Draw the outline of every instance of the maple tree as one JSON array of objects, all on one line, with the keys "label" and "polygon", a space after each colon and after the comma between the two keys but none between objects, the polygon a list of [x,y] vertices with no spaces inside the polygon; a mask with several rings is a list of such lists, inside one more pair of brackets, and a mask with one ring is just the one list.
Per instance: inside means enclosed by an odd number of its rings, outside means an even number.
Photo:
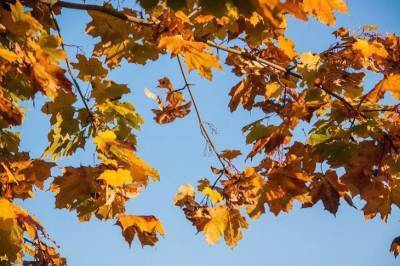
[{"label": "maple tree", "polygon": [[[196,114],[202,135],[215,155],[219,167],[211,166],[214,179],[200,179],[196,188],[190,184],[182,185],[172,202],[182,209],[186,217],[211,245],[223,238],[228,246],[235,247],[243,236],[243,229],[249,228],[248,219],[257,219],[268,210],[276,215],[292,210],[295,201],[306,209],[321,201],[327,211],[336,214],[342,200],[354,208],[353,199],[358,196],[364,204],[363,209],[365,220],[378,216],[386,222],[394,205],[400,208],[400,106],[394,102],[400,99],[400,38],[393,34],[381,35],[373,26],[365,26],[358,34],[342,27],[333,32],[338,41],[323,52],[297,54],[294,42],[285,35],[286,21],[289,16],[305,21],[312,17],[329,26],[335,25],[335,12],[348,12],[344,0],[248,0],[137,0],[140,11],[128,8],[118,8],[110,2],[99,5],[53,0],[2,0],[0,6],[0,264],[8,265],[32,258],[32,265],[66,265],[66,259],[61,256],[58,247],[35,217],[17,204],[15,200],[32,198],[36,189],[45,189],[45,181],[51,180],[50,191],[55,194],[55,207],[75,212],[80,221],[88,221],[94,217],[101,220],[114,219],[121,228],[123,237],[130,245],[135,238],[143,245],[155,245],[160,235],[164,235],[163,223],[153,216],[125,214],[125,202],[136,197],[150,182],[159,180],[159,173],[136,154],[136,134],[143,122],[133,104],[121,99],[131,91],[125,84],[119,84],[107,78],[109,72],[121,65],[121,61],[143,65],[166,54],[176,59],[185,87],[176,89],[167,77],[159,77],[160,93],[145,89],[145,94],[154,101],[154,120],[160,124],[170,123],[191,113]],[[266,116],[243,126],[245,142],[253,148],[246,158],[251,160],[251,166],[241,170],[235,166],[235,161],[243,157],[239,150],[218,150],[205,125],[185,70],[195,71],[203,78],[212,80],[214,71],[222,71],[222,63],[215,49],[227,52],[225,64],[242,80],[231,89],[229,108],[232,113],[239,108],[260,112]],[[32,158],[18,146],[20,135],[16,127],[23,123],[24,115],[21,103],[33,100],[38,92],[48,99],[41,111],[50,117],[51,130],[48,134],[49,144],[40,158]],[[90,57],[78,53],[74,59],[67,55],[57,19],[65,8],[86,11],[91,18],[85,32],[98,40]],[[52,176],[51,171],[62,157],[70,156],[92,142],[100,163],[89,166],[65,167],[59,176]],[[372,89],[364,88],[363,80],[371,72],[380,74],[382,78]],[[302,141],[293,139],[293,132],[305,122],[311,127]],[[390,249],[396,257],[400,252],[400,236],[393,240]],[[83,95],[79,83],[88,83],[91,89],[89,98]],[[270,116],[278,118],[279,123],[268,123]]]}]

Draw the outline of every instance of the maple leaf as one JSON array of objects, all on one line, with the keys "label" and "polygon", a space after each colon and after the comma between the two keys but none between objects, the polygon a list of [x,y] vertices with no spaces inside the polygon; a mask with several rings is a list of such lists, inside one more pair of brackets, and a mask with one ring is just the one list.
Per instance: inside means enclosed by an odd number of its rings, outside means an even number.
[{"label": "maple leaf", "polygon": [[338,178],[335,172],[329,171],[319,178],[315,178],[311,184],[311,189],[310,195],[312,199],[312,203],[303,204],[303,207],[310,207],[320,200],[323,202],[325,209],[335,215],[337,212],[340,202],[340,197],[346,197],[346,201],[347,200],[351,202],[351,198],[348,193],[350,192],[345,185]]},{"label": "maple leaf", "polygon": [[400,99],[400,74],[394,74],[392,73],[377,83],[370,94],[368,96],[368,100],[373,101],[371,102],[376,102],[383,98],[386,91],[388,91],[392,92],[392,94],[396,99]]},{"label": "maple leaf", "polygon": [[96,179],[100,179],[105,180],[108,185],[110,185],[118,187],[122,187],[124,185],[123,184],[132,182],[132,177],[129,170],[122,169],[118,169],[119,170],[106,170]]},{"label": "maple leaf", "polygon": [[78,168],[68,167],[63,169],[63,176],[56,177],[51,185],[51,189],[56,195],[56,208],[66,208],[70,210],[77,210],[78,216],[80,219],[85,220],[96,210],[95,194],[98,190],[98,186],[96,183],[96,178],[101,174],[103,170],[102,168],[83,167]]},{"label": "maple leaf", "polygon": [[237,150],[224,150],[220,152],[220,156],[223,158],[230,160],[234,159],[239,156],[241,155],[241,151]]},{"label": "maple leaf", "polygon": [[175,36],[167,36],[160,39],[158,47],[161,49],[165,49],[170,52],[174,55],[182,55],[185,59],[189,71],[195,69],[199,72],[199,75],[210,80],[212,79],[212,68],[219,70],[223,70],[219,63],[218,59],[215,55],[211,54],[207,51],[207,47],[204,43],[200,42],[190,41],[186,40],[180,35]]},{"label": "maple leaf", "polygon": [[[56,207],[76,212],[80,221],[88,221],[94,216],[101,220],[115,219],[129,245],[137,237],[142,245],[155,245],[164,231],[159,220],[153,216],[137,216],[124,214],[127,201],[138,196],[148,183],[159,179],[159,173],[138,156],[137,136],[133,133],[144,123],[131,102],[120,100],[131,91],[127,85],[106,79],[110,70],[120,66],[123,61],[143,65],[167,52],[184,58],[189,71],[196,70],[200,77],[211,80],[214,69],[222,70],[219,60],[209,47],[228,52],[226,63],[241,80],[231,89],[229,107],[232,112],[240,106],[261,118],[245,126],[246,143],[253,145],[250,154],[254,167],[245,167],[242,172],[229,162],[242,154],[240,150],[225,150],[215,155],[223,164],[221,169],[210,167],[217,179],[200,179],[196,190],[204,199],[197,203],[195,189],[190,185],[181,186],[173,200],[199,232],[203,232],[208,243],[215,245],[223,236],[226,244],[232,248],[241,240],[248,224],[242,213],[255,220],[268,210],[276,215],[293,210],[296,201],[303,207],[311,207],[320,201],[329,212],[336,214],[342,198],[353,207],[352,198],[358,196],[362,202],[365,220],[379,216],[386,222],[394,209],[400,206],[399,114],[398,105],[386,102],[400,99],[400,80],[398,71],[400,38],[393,34],[380,35],[374,26],[363,26],[360,35],[342,27],[333,32],[338,42],[319,53],[308,52],[298,55],[294,48],[296,44],[285,35],[288,14],[306,22],[308,15],[328,25],[335,24],[335,12],[348,12],[345,0],[319,0],[183,1],[138,1],[139,12],[127,7],[116,7],[110,2],[100,6],[74,3],[74,8],[87,10],[91,19],[86,28],[86,33],[97,40],[90,58],[78,53],[76,63],[70,63],[56,18],[72,5],[68,2],[16,1],[3,1],[0,6],[0,264],[21,264],[27,257],[42,265],[66,265],[65,260],[38,220],[16,204],[16,200],[34,197],[34,189],[43,189],[55,164],[33,158],[21,151],[18,128],[24,121],[24,110],[19,105],[32,103],[38,91],[50,99],[41,109],[48,116],[51,128],[48,134],[49,144],[41,157],[50,156],[56,163],[63,156],[73,156],[79,148],[86,148],[88,139],[93,139],[100,164],[76,167],[65,167],[61,175],[55,177],[50,187],[55,195]],[[192,102],[185,100],[184,93],[189,83],[183,72],[186,87],[176,90],[167,76],[158,81],[163,97],[145,88],[145,95],[156,103],[155,120],[161,124],[168,123],[189,114]],[[84,94],[75,80],[76,92],[66,77],[63,62],[88,86],[89,92]],[[384,77],[368,92],[363,81],[371,71]],[[218,151],[217,146],[200,119],[202,133],[208,144]],[[397,256],[400,251],[398,237],[392,243],[390,250]],[[305,125],[308,129],[300,143],[298,130]],[[385,97],[388,90],[393,98]],[[279,120],[269,121],[273,115]],[[317,165],[327,169],[319,171]]]},{"label": "maple leaf", "polygon": [[52,99],[56,98],[58,94],[58,89],[63,89],[67,92],[70,92],[72,84],[65,76],[65,70],[58,66],[49,62],[47,58],[42,56],[38,56],[36,61],[33,62],[31,66],[32,70],[31,74],[33,81],[44,94],[48,96]]},{"label": "maple leaf", "polygon": [[154,246],[158,240],[158,234],[164,237],[164,230],[162,225],[158,219],[153,216],[142,216],[124,215],[120,215],[117,220],[117,225],[121,226],[123,236],[127,242],[131,245],[134,238],[137,237],[139,240],[142,246],[149,245]]},{"label": "maple leaf", "polygon": [[228,222],[224,231],[224,238],[227,245],[232,248],[236,246],[243,236],[242,231],[242,229],[246,229],[248,228],[248,224],[244,217],[240,214],[240,211],[236,210],[231,210],[229,213],[229,217]]},{"label": "maple leaf", "polygon": [[154,109],[151,109],[155,115],[154,119],[157,123],[162,124],[170,123],[178,118],[182,118],[189,114],[192,103],[190,102],[185,103],[185,99],[183,94],[179,91],[173,91],[173,86],[170,80],[166,77],[160,79],[158,87],[167,89],[167,94],[165,98],[166,102],[165,104],[161,101],[160,97],[153,93],[149,89],[145,88],[145,92],[146,96],[156,102],[160,110]]},{"label": "maple leaf", "polygon": [[385,48],[382,44],[376,41],[371,42],[370,44],[367,40],[361,39],[356,39],[358,40],[354,43],[352,45],[353,50],[360,51],[363,56],[367,58],[373,56],[371,55],[376,55],[384,58],[388,56],[388,53]]},{"label": "maple leaf", "polygon": [[216,244],[224,234],[228,221],[228,214],[229,216],[228,209],[224,206],[215,206],[209,210],[210,219],[205,225],[203,229],[204,234],[207,241],[210,245]]},{"label": "maple leaf", "polygon": [[81,80],[85,81],[89,81],[93,78],[95,77],[104,78],[108,73],[108,71],[103,67],[101,62],[96,58],[92,57],[88,60],[85,56],[81,54],[77,54],[76,56],[78,60],[78,63],[72,63],[72,66],[74,66],[74,68],[79,70],[79,72],[78,76]]},{"label": "maple leaf", "polygon": [[225,206],[215,206],[208,210],[210,218],[205,224],[203,230],[206,240],[210,245],[215,245],[224,235],[225,242],[232,248],[237,245],[238,241],[242,240],[242,234],[241,229],[247,229],[248,225],[246,221],[243,217],[238,210],[230,210]]},{"label": "maple leaf", "polygon": [[107,158],[108,155],[111,159],[117,159],[121,165],[125,166],[131,173],[133,180],[139,182],[143,182],[143,185],[147,185],[149,176],[153,181],[159,181],[159,175],[155,169],[150,167],[145,161],[135,154],[130,145],[117,140],[116,134],[112,131],[108,130],[108,131],[99,132],[99,134],[95,137],[94,142],[97,146],[100,152],[104,153],[106,157],[101,157],[102,159]]},{"label": "maple leaf", "polygon": [[26,199],[34,196],[34,188],[44,189],[44,182],[51,176],[50,169],[56,164],[43,161],[38,159],[32,160],[29,157],[28,153],[22,153],[15,156],[9,157],[5,160],[0,160],[0,185],[8,189],[3,189],[5,195],[9,198],[17,198]]},{"label": "maple leaf", "polygon": [[201,193],[206,196],[210,199],[212,203],[216,203],[224,201],[222,196],[217,190],[213,189],[212,188],[208,186],[201,190]]},{"label": "maple leaf", "polygon": [[279,46],[290,59],[292,59],[297,56],[297,52],[294,49],[294,42],[289,39],[287,39],[281,36],[279,36],[278,39]]},{"label": "maple leaf", "polygon": [[302,7],[305,12],[315,17],[321,21],[322,22],[329,25],[334,25],[335,23],[334,11],[336,10],[342,12],[342,13],[346,13],[348,9],[346,3],[342,0],[329,0],[325,1],[313,0],[304,0],[302,4]]}]

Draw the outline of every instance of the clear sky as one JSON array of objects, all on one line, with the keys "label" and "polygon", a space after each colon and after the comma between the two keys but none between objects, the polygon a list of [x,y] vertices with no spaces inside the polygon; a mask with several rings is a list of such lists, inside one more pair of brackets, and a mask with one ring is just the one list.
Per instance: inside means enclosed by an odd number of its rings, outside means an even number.
[{"label": "clear sky", "polygon": [[[270,213],[262,216],[258,221],[250,221],[250,228],[244,232],[244,238],[235,249],[231,250],[222,243],[209,247],[202,234],[198,234],[179,208],[173,206],[172,199],[180,185],[188,183],[195,184],[199,178],[212,177],[209,168],[212,164],[216,165],[215,159],[205,149],[206,145],[200,134],[194,113],[169,125],[159,125],[153,122],[151,108],[155,107],[153,102],[144,96],[143,88],[148,87],[154,91],[159,77],[168,76],[178,88],[184,86],[176,61],[165,57],[144,67],[125,64],[110,75],[118,82],[128,84],[133,92],[126,98],[134,103],[146,122],[139,134],[138,153],[160,171],[161,181],[150,185],[139,198],[130,201],[127,206],[127,213],[140,215],[155,214],[162,222],[167,232],[155,248],[148,247],[142,248],[136,243],[130,248],[121,235],[120,229],[111,222],[101,222],[95,219],[87,223],[79,223],[75,214],[54,208],[54,196],[49,192],[38,192],[35,199],[26,201],[22,204],[40,219],[49,233],[61,247],[62,254],[72,266],[100,266],[123,265],[149,266],[168,265],[181,266],[253,265],[290,266],[294,265],[315,266],[335,266],[340,265],[363,266],[390,266],[399,264],[389,252],[389,246],[393,238],[400,234],[399,212],[396,208],[386,224],[377,218],[365,222],[361,210],[355,210],[342,203],[336,218],[325,210],[321,204],[309,209],[301,209],[297,206],[291,213],[276,217]],[[218,149],[247,149],[241,130],[242,126],[257,119],[261,115],[240,110],[233,114],[228,111],[228,91],[239,80],[230,73],[229,67],[225,65],[225,71],[216,74],[213,82],[200,80],[196,74],[189,75],[190,82],[195,84],[193,90],[205,119],[218,129],[218,133],[214,136]],[[364,24],[377,24],[381,32],[393,32],[399,34],[400,24],[400,0],[351,0],[349,4],[349,15],[338,15],[336,27],[344,26],[356,30]],[[313,21],[307,22],[289,21],[288,36],[295,40],[299,52],[324,50],[335,41],[331,33],[334,29]],[[47,144],[48,120],[40,111],[42,100],[39,96],[34,104],[26,105],[27,115],[22,130],[22,147],[34,156],[40,156]],[[65,43],[83,45],[89,55],[94,41],[84,33],[85,25],[90,19],[84,12],[64,10],[59,19]],[[85,151],[80,151],[72,158],[62,160],[61,165],[93,164],[93,146],[88,146]],[[366,80],[366,86],[370,88],[375,77]],[[70,50],[71,56],[76,51]]]}]

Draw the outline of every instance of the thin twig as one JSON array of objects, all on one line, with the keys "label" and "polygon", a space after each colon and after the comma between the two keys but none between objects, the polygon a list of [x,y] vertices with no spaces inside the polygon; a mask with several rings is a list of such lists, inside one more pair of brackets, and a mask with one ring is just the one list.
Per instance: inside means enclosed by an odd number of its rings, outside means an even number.
[{"label": "thin twig", "polygon": [[191,89],[191,84],[189,83],[185,72],[180,58],[181,57],[177,56],[177,59],[183,79],[185,83],[185,87],[188,91],[195,110],[196,115],[199,123],[201,133],[221,164],[221,165],[226,172],[227,168],[223,159],[218,152],[211,138],[210,137],[202,119],[198,105],[194,96]]},{"label": "thin twig", "polygon": [[[94,121],[94,115],[91,110],[84,95],[80,86],[73,74],[70,62],[68,58],[66,56],[65,60],[67,71],[74,84],[75,88],[76,88],[81,99],[83,103],[89,114],[89,116],[92,120],[92,124],[95,130],[96,131],[97,131],[95,122]],[[61,47],[66,53],[65,45],[62,37],[61,30],[53,12],[51,10],[51,15],[53,22],[54,22],[57,33],[61,41]]]}]

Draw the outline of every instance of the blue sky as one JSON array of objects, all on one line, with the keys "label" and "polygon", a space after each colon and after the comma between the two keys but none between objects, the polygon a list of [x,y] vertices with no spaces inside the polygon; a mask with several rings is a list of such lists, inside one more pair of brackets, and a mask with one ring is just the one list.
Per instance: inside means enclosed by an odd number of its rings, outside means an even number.
[{"label": "blue sky", "polygon": [[[155,214],[163,223],[167,234],[155,248],[141,248],[136,242],[131,249],[121,236],[119,228],[111,222],[100,222],[94,219],[88,223],[78,223],[75,213],[54,209],[54,198],[50,192],[38,192],[34,200],[25,201],[23,205],[40,219],[50,234],[61,247],[62,254],[67,257],[70,266],[95,266],[126,265],[149,266],[163,265],[186,266],[246,265],[259,266],[263,265],[284,266],[298,265],[317,266],[345,265],[360,266],[390,266],[399,264],[388,250],[392,239],[400,233],[398,209],[394,211],[386,224],[377,219],[364,221],[362,212],[342,204],[336,217],[323,210],[321,203],[310,209],[295,208],[291,213],[276,217],[271,214],[263,215],[259,220],[250,222],[250,228],[244,232],[244,238],[235,249],[231,250],[222,243],[209,247],[201,234],[196,234],[195,228],[187,221],[179,208],[173,206],[172,199],[180,185],[188,183],[195,184],[198,179],[206,177],[213,178],[209,169],[210,165],[216,165],[215,159],[206,150],[206,145],[200,134],[194,113],[169,125],[160,126],[153,121],[151,109],[155,104],[143,95],[143,88],[147,87],[154,90],[160,77],[168,76],[179,89],[183,84],[176,61],[164,56],[159,62],[148,63],[145,67],[125,64],[119,69],[111,73],[111,77],[118,82],[128,84],[133,92],[126,98],[134,103],[146,122],[139,134],[138,151],[148,162],[160,171],[161,181],[150,185],[139,198],[128,203],[128,213],[140,215]],[[213,82],[201,80],[194,73],[189,76],[190,82],[195,84],[193,89],[204,118],[219,130],[214,137],[218,149],[249,149],[240,130],[242,126],[259,118],[260,114],[241,111],[230,113],[228,109],[228,91],[239,80],[230,73],[229,66],[224,66],[225,72],[216,73]],[[394,0],[354,0],[349,2],[349,14],[338,15],[336,27],[344,26],[356,30],[364,24],[377,24],[381,32],[393,32],[399,34],[400,19],[398,15],[400,1]],[[289,21],[288,36],[296,41],[296,48],[299,52],[324,50],[335,41],[331,33],[334,29],[313,21],[307,22]],[[48,120],[40,111],[42,100],[39,96],[35,105],[26,105],[27,114],[25,124],[22,128],[22,147],[34,156],[40,156],[47,144]],[[89,54],[94,41],[84,34],[85,25],[90,19],[84,12],[65,10],[59,20],[65,43],[83,45]],[[89,145],[85,151],[79,151],[73,158],[63,159],[61,165],[87,165],[93,163],[93,146]],[[370,88],[375,77],[366,80],[366,87]]]}]

